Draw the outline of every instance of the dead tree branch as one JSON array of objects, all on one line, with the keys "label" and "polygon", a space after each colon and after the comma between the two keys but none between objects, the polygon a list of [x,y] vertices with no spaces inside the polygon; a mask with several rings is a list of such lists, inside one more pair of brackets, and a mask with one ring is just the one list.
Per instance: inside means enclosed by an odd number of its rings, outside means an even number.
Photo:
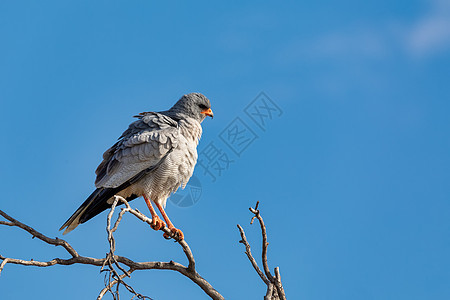
[{"label": "dead tree branch", "polygon": [[[213,300],[224,300],[223,296],[213,288],[209,282],[200,276],[196,270],[195,259],[189,246],[185,240],[180,240],[166,227],[160,229],[180,245],[186,257],[188,266],[173,261],[165,262],[160,261],[146,262],[136,262],[126,257],[115,255],[116,245],[114,235],[124,215],[129,213],[151,226],[152,220],[136,209],[131,208],[128,202],[122,197],[116,196],[107,217],[107,224],[106,228],[109,245],[109,251],[104,258],[94,258],[80,255],[67,241],[57,238],[53,239],[22,223],[0,210],[0,215],[7,221],[0,221],[0,225],[19,228],[27,232],[32,236],[48,244],[63,247],[70,258],[55,258],[49,261],[29,260],[24,260],[16,258],[6,257],[0,253],[0,275],[7,264],[15,264],[27,266],[47,267],[57,265],[85,264],[101,267],[101,272],[105,272],[105,286],[98,295],[97,300],[101,300],[108,293],[115,299],[119,300],[119,289],[122,285],[132,295],[132,299],[152,299],[135,291],[125,280],[135,271],[155,269],[163,270],[173,270],[187,277],[204,291]],[[281,279],[279,268],[274,269],[274,277],[270,271],[267,259],[267,252],[268,244],[266,227],[258,209],[259,201],[254,208],[249,208],[253,215],[250,224],[257,218],[261,227],[262,239],[262,270],[260,269],[256,260],[253,256],[243,228],[237,224],[241,237],[241,242],[245,247],[245,252],[253,267],[261,279],[268,286],[264,300],[285,300],[286,298]],[[112,219],[116,208],[120,203],[124,205],[113,224]]]},{"label": "dead tree branch", "polygon": [[250,207],[249,209],[254,215],[251,220],[250,224],[253,224],[255,218],[258,219],[261,228],[262,238],[262,261],[264,272],[262,272],[257,263],[251,252],[251,248],[248,242],[244,231],[242,227],[238,224],[237,226],[240,232],[241,238],[239,242],[244,245],[246,250],[245,253],[250,261],[253,267],[258,274],[262,280],[267,286],[267,290],[264,299],[267,300],[286,300],[286,298],[283,286],[281,282],[281,277],[279,267],[274,268],[275,277],[271,275],[268,264],[267,255],[267,249],[269,244],[267,241],[267,234],[266,227],[258,209],[259,203],[258,200],[254,208]]},{"label": "dead tree branch", "polygon": [[[0,215],[8,221],[1,221],[0,225],[20,228],[37,238],[48,244],[63,247],[70,256],[70,258],[55,258],[49,261],[28,260],[6,257],[0,254],[0,275],[4,268],[8,264],[17,264],[27,266],[47,267],[57,265],[62,265],[83,264],[97,266],[104,268],[108,266],[107,272],[112,276],[108,280],[105,287],[100,293],[97,299],[101,299],[108,291],[112,294],[114,299],[118,299],[118,288],[120,284],[126,287],[133,295],[139,299],[145,299],[145,297],[137,293],[128,285],[122,280],[133,272],[139,270],[160,269],[176,271],[187,277],[202,289],[211,299],[218,300],[223,300],[224,298],[220,293],[215,290],[209,282],[199,275],[195,268],[195,259],[189,246],[185,240],[178,240],[166,226],[162,230],[172,238],[181,246],[188,261],[187,267],[180,263],[172,261],[166,262],[157,261],[151,262],[136,262],[126,257],[115,255],[115,242],[113,234],[117,229],[120,222],[123,216],[127,211],[142,221],[150,225],[152,220],[137,210],[131,208],[126,200],[120,196],[115,196],[114,204],[108,216],[107,225],[108,239],[110,243],[110,251],[105,258],[95,258],[79,255],[71,245],[67,241],[58,238],[52,239],[41,233],[29,226],[22,223],[0,210]],[[111,220],[115,208],[119,201],[126,205],[120,213],[111,230]],[[115,292],[111,291],[115,285],[117,288]],[[129,267],[127,272],[123,266]]]}]

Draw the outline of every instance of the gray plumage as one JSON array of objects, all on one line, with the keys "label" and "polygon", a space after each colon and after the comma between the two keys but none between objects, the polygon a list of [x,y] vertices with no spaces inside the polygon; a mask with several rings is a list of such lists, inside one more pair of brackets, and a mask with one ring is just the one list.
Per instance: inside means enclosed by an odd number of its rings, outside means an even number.
[{"label": "gray plumage", "polygon": [[[191,93],[182,97],[170,110],[161,112],[147,112],[137,115],[138,120],[132,123],[115,144],[103,154],[103,160],[97,168],[95,184],[97,188],[59,230],[65,229],[64,235],[78,226],[111,206],[114,195],[119,195],[127,199],[132,200],[143,195],[155,202],[165,207],[167,198],[180,187],[184,188],[193,173],[197,158],[197,146],[202,133],[201,123],[207,115],[212,116],[210,101],[203,95],[199,93]],[[204,114],[208,109],[211,114]]]}]

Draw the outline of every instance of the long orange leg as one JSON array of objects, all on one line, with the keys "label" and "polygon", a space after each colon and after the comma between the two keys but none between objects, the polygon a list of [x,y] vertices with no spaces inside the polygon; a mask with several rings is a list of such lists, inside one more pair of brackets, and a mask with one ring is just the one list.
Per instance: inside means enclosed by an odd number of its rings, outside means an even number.
[{"label": "long orange leg", "polygon": [[151,227],[155,230],[160,230],[160,229],[165,227],[165,223],[160,219],[156,213],[156,212],[153,207],[150,200],[145,196],[143,196],[146,203],[149,209],[152,216],[152,218]]},{"label": "long orange leg", "polygon": [[[174,227],[174,226],[168,217],[165,211],[161,205],[156,202],[155,203],[156,207],[158,208],[167,224],[168,227],[174,235],[178,236],[179,241],[184,239],[184,235],[182,231],[181,230]],[[164,236],[165,238],[169,238],[169,237],[165,232]]]}]

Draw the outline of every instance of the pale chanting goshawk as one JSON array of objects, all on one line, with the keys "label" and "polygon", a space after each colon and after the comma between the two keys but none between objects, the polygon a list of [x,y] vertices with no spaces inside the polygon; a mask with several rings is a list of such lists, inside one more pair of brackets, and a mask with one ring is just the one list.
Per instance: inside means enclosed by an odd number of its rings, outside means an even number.
[{"label": "pale chanting goshawk", "polygon": [[166,111],[141,113],[137,116],[138,120],[130,124],[128,128],[114,145],[103,154],[103,160],[96,170],[96,189],[87,199],[63,225],[60,230],[65,228],[64,235],[80,225],[112,206],[115,194],[121,196],[129,201],[138,197],[143,196],[152,216],[152,227],[157,231],[166,225],[158,216],[152,205],[152,201],[160,212],[170,230],[180,239],[184,238],[182,231],[174,227],[164,210],[167,198],[181,186],[184,188],[192,175],[197,159],[197,146],[202,133],[201,123],[208,116],[213,117],[210,102],[205,96],[199,93],[192,93],[183,96],[173,107]]}]

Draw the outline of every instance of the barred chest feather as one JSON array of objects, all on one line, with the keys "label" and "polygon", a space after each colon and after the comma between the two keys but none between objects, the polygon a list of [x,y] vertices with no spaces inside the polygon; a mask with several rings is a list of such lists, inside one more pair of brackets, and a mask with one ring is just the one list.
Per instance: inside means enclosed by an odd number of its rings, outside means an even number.
[{"label": "barred chest feather", "polygon": [[134,187],[132,193],[149,196],[149,198],[165,207],[167,198],[180,187],[184,188],[188,182],[193,173],[198,156],[197,151],[197,146],[201,137],[202,131],[200,123],[193,119],[188,119],[179,121],[179,132],[177,140],[177,144],[170,153],[168,153],[164,160],[155,170],[137,183]]}]

